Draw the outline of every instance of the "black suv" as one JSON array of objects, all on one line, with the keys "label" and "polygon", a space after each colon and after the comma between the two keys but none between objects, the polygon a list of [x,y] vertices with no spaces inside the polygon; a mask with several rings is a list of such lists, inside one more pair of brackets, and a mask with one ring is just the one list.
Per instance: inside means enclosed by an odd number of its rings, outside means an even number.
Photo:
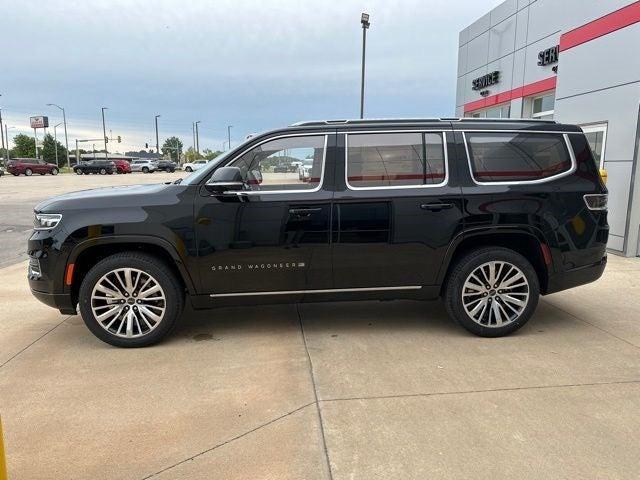
[{"label": "black suv", "polygon": [[[582,129],[549,121],[426,119],[306,122],[256,136],[182,180],[172,183],[91,190],[49,199],[35,207],[35,229],[28,242],[30,286],[35,297],[66,314],[75,314],[77,305],[86,324],[97,337],[114,345],[128,347],[149,345],[163,338],[177,323],[186,301],[195,309],[244,304],[375,299],[409,299],[432,300],[442,296],[451,317],[474,334],[490,337],[505,335],[520,328],[532,316],[540,296],[597,280],[606,266],[607,220],[607,192]],[[307,178],[278,168],[283,155],[293,162],[312,162]]]},{"label": "black suv", "polygon": [[73,170],[76,174],[80,175],[85,174],[99,174],[103,175],[116,173],[116,164],[112,161],[104,160],[100,160],[96,159],[96,160],[83,161],[73,166]]},{"label": "black suv", "polygon": [[176,163],[170,160],[162,160],[162,159],[158,161],[157,171],[163,171],[171,173],[175,172],[176,168]]}]

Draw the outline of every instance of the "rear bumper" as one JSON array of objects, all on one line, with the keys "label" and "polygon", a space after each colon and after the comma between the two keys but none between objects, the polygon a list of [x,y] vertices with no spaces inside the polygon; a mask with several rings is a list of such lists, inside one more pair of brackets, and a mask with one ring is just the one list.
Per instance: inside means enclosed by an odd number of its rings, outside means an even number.
[{"label": "rear bumper", "polygon": [[34,290],[32,287],[31,292],[38,300],[46,305],[58,309],[62,314],[74,315],[77,313],[75,305],[72,304],[71,294],[55,294]]},{"label": "rear bumper", "polygon": [[607,264],[607,256],[605,255],[601,260],[595,263],[562,272],[549,278],[548,286],[546,294],[554,293],[571,288],[593,282],[601,277]]}]

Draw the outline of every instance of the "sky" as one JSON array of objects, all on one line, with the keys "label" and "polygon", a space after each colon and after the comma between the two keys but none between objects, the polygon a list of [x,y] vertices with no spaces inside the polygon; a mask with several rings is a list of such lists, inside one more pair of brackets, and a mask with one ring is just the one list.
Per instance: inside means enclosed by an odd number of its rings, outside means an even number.
[{"label": "sky", "polygon": [[[0,71],[0,108],[11,138],[18,133],[30,133],[29,116],[48,115],[51,127],[62,120],[59,110],[45,105],[52,102],[66,108],[70,149],[74,149],[75,139],[102,138],[101,106],[105,108],[107,135],[122,136],[122,144],[109,143],[109,150],[121,152],[155,146],[154,116],[158,114],[160,145],[168,136],[177,135],[187,147],[192,145],[192,122],[199,120],[200,149],[221,150],[231,124],[232,147],[251,134],[305,120],[359,118],[362,43],[361,12],[369,12],[371,25],[367,32],[366,57],[365,118],[453,116],[455,107],[458,32],[502,2],[498,0],[283,0],[278,1],[236,0],[50,0],[43,2],[28,0],[2,0]],[[58,138],[63,139],[63,128],[58,126]]]}]

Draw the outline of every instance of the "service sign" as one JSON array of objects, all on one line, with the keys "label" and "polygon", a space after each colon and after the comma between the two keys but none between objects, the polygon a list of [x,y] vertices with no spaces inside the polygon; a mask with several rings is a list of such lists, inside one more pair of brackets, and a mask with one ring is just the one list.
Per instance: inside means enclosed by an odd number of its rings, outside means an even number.
[{"label": "service sign", "polygon": [[49,126],[48,116],[34,116],[34,117],[30,117],[30,122],[31,128],[37,129],[38,128],[48,128]]}]

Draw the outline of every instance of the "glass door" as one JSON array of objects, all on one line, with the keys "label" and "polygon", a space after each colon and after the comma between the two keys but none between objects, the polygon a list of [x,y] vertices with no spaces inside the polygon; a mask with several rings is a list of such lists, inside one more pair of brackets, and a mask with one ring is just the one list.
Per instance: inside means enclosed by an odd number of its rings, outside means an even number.
[{"label": "glass door", "polygon": [[607,129],[607,123],[601,123],[599,124],[594,124],[582,126],[583,130],[591,148],[595,159],[600,169],[604,168],[605,152]]}]

